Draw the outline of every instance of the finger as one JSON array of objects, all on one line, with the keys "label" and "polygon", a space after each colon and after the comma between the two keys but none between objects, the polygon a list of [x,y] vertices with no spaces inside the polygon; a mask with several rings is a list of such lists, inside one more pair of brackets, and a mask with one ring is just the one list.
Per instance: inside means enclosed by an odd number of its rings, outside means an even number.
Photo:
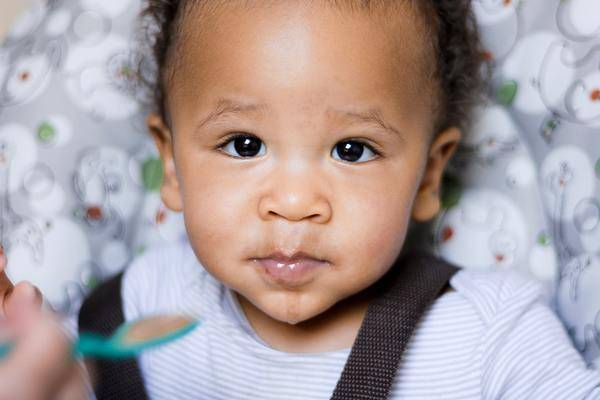
[{"label": "finger", "polygon": [[4,310],[7,318],[11,319],[18,318],[28,318],[32,315],[41,310],[42,300],[42,295],[38,288],[29,282],[23,281],[16,284],[12,290],[5,298],[4,303]]},{"label": "finger", "polygon": [[5,271],[7,264],[7,259],[3,249],[0,245],[0,303],[3,302],[5,295],[11,291],[13,287],[12,283],[5,273]]},{"label": "finger", "polygon": [[[3,346],[12,341],[13,341],[16,335],[15,329],[12,325],[8,323],[6,319],[0,319],[0,345]],[[2,346],[2,352],[7,350]],[[0,360],[1,362],[1,357]]]},{"label": "finger", "polygon": [[73,360],[71,353],[71,344],[67,337],[62,331],[56,320],[49,315],[41,314],[31,325],[26,334],[17,341],[14,349],[4,362],[0,363],[0,398],[29,399],[51,398],[72,368]]},{"label": "finger", "polygon": [[87,380],[87,373],[82,364],[76,363],[72,368],[70,373],[66,376],[64,381],[60,385],[58,392],[53,398],[57,400],[77,400],[86,399],[91,397],[91,388]]}]

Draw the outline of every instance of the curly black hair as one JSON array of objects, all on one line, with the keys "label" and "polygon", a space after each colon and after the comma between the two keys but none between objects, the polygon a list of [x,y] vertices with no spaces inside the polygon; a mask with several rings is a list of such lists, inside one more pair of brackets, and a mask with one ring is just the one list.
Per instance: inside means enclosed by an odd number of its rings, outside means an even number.
[{"label": "curly black hair", "polygon": [[[442,95],[437,104],[437,119],[434,129],[436,133],[452,126],[467,129],[471,122],[473,107],[481,102],[485,79],[482,66],[484,59],[475,19],[471,7],[471,0],[326,0],[330,4],[339,8],[349,8],[356,11],[371,11],[378,6],[398,5],[408,1],[419,11],[431,40],[431,45],[437,56],[434,77],[439,83]],[[200,4],[216,9],[227,0],[147,0],[147,5],[142,13],[143,17],[150,20],[152,28],[149,38],[153,52],[154,62],[158,75],[153,88],[155,109],[165,118],[165,100],[164,95],[175,69],[171,64],[171,51],[181,34],[181,20],[189,11],[188,7]]]}]

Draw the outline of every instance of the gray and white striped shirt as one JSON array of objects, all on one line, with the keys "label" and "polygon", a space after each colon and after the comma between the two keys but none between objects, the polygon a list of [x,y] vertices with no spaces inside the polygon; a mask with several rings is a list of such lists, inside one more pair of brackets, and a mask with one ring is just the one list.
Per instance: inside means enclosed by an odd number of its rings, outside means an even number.
[{"label": "gray and white striped shirt", "polygon": [[[427,311],[410,341],[391,393],[390,399],[544,399],[600,399],[600,371],[589,369],[573,346],[562,324],[541,299],[542,291],[540,285],[513,271],[484,272],[461,270],[449,281],[455,290],[441,295]],[[312,354],[292,354],[273,349],[260,339],[252,329],[231,292],[204,270],[187,243],[180,243],[150,251],[135,260],[125,274],[122,289],[125,318],[129,320],[153,314],[183,312],[202,316],[202,326],[182,339],[143,354],[139,361],[148,394],[153,399],[291,399],[301,400],[330,398],[348,356],[350,349]]]}]

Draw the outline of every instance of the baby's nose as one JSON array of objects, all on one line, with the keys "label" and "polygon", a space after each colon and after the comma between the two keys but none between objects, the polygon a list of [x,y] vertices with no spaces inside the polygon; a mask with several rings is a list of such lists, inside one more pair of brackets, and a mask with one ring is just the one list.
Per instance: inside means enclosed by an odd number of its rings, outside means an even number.
[{"label": "baby's nose", "polygon": [[308,220],[317,223],[326,223],[332,218],[332,209],[330,201],[326,195],[322,183],[319,183],[315,175],[310,173],[294,174],[286,174],[280,173],[278,177],[274,179],[269,191],[262,196],[259,202],[258,210],[261,218],[265,220],[270,220],[276,218],[284,218],[291,221],[295,221]]}]

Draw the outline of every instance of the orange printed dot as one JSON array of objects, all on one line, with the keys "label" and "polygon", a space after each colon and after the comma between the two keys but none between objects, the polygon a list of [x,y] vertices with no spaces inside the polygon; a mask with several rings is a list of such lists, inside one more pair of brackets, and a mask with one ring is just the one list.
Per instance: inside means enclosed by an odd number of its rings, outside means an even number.
[{"label": "orange printed dot", "polygon": [[155,218],[156,224],[158,225],[163,224],[166,218],[166,214],[165,210],[161,209],[157,211]]},{"label": "orange printed dot", "polygon": [[91,206],[87,208],[87,210],[86,215],[88,219],[97,221],[98,219],[99,221],[102,217],[102,210],[100,207],[96,206]]},{"label": "orange printed dot", "polygon": [[19,79],[22,81],[27,81],[29,79],[30,75],[31,74],[27,71],[24,71],[19,74]]},{"label": "orange printed dot", "polygon": [[492,61],[494,60],[494,56],[493,55],[490,51],[484,50],[482,53],[482,55],[485,61]]},{"label": "orange printed dot", "polygon": [[512,0],[504,0],[504,6],[509,6],[512,2]]},{"label": "orange printed dot", "polygon": [[501,262],[504,261],[505,257],[503,254],[497,253],[496,255],[495,253],[495,258],[497,262]]},{"label": "orange printed dot", "polygon": [[593,89],[590,95],[591,100],[594,101],[600,101],[600,89]]},{"label": "orange printed dot", "polygon": [[445,243],[451,239],[454,235],[454,231],[452,227],[448,226],[447,226],[442,229],[441,234],[442,242]]}]

